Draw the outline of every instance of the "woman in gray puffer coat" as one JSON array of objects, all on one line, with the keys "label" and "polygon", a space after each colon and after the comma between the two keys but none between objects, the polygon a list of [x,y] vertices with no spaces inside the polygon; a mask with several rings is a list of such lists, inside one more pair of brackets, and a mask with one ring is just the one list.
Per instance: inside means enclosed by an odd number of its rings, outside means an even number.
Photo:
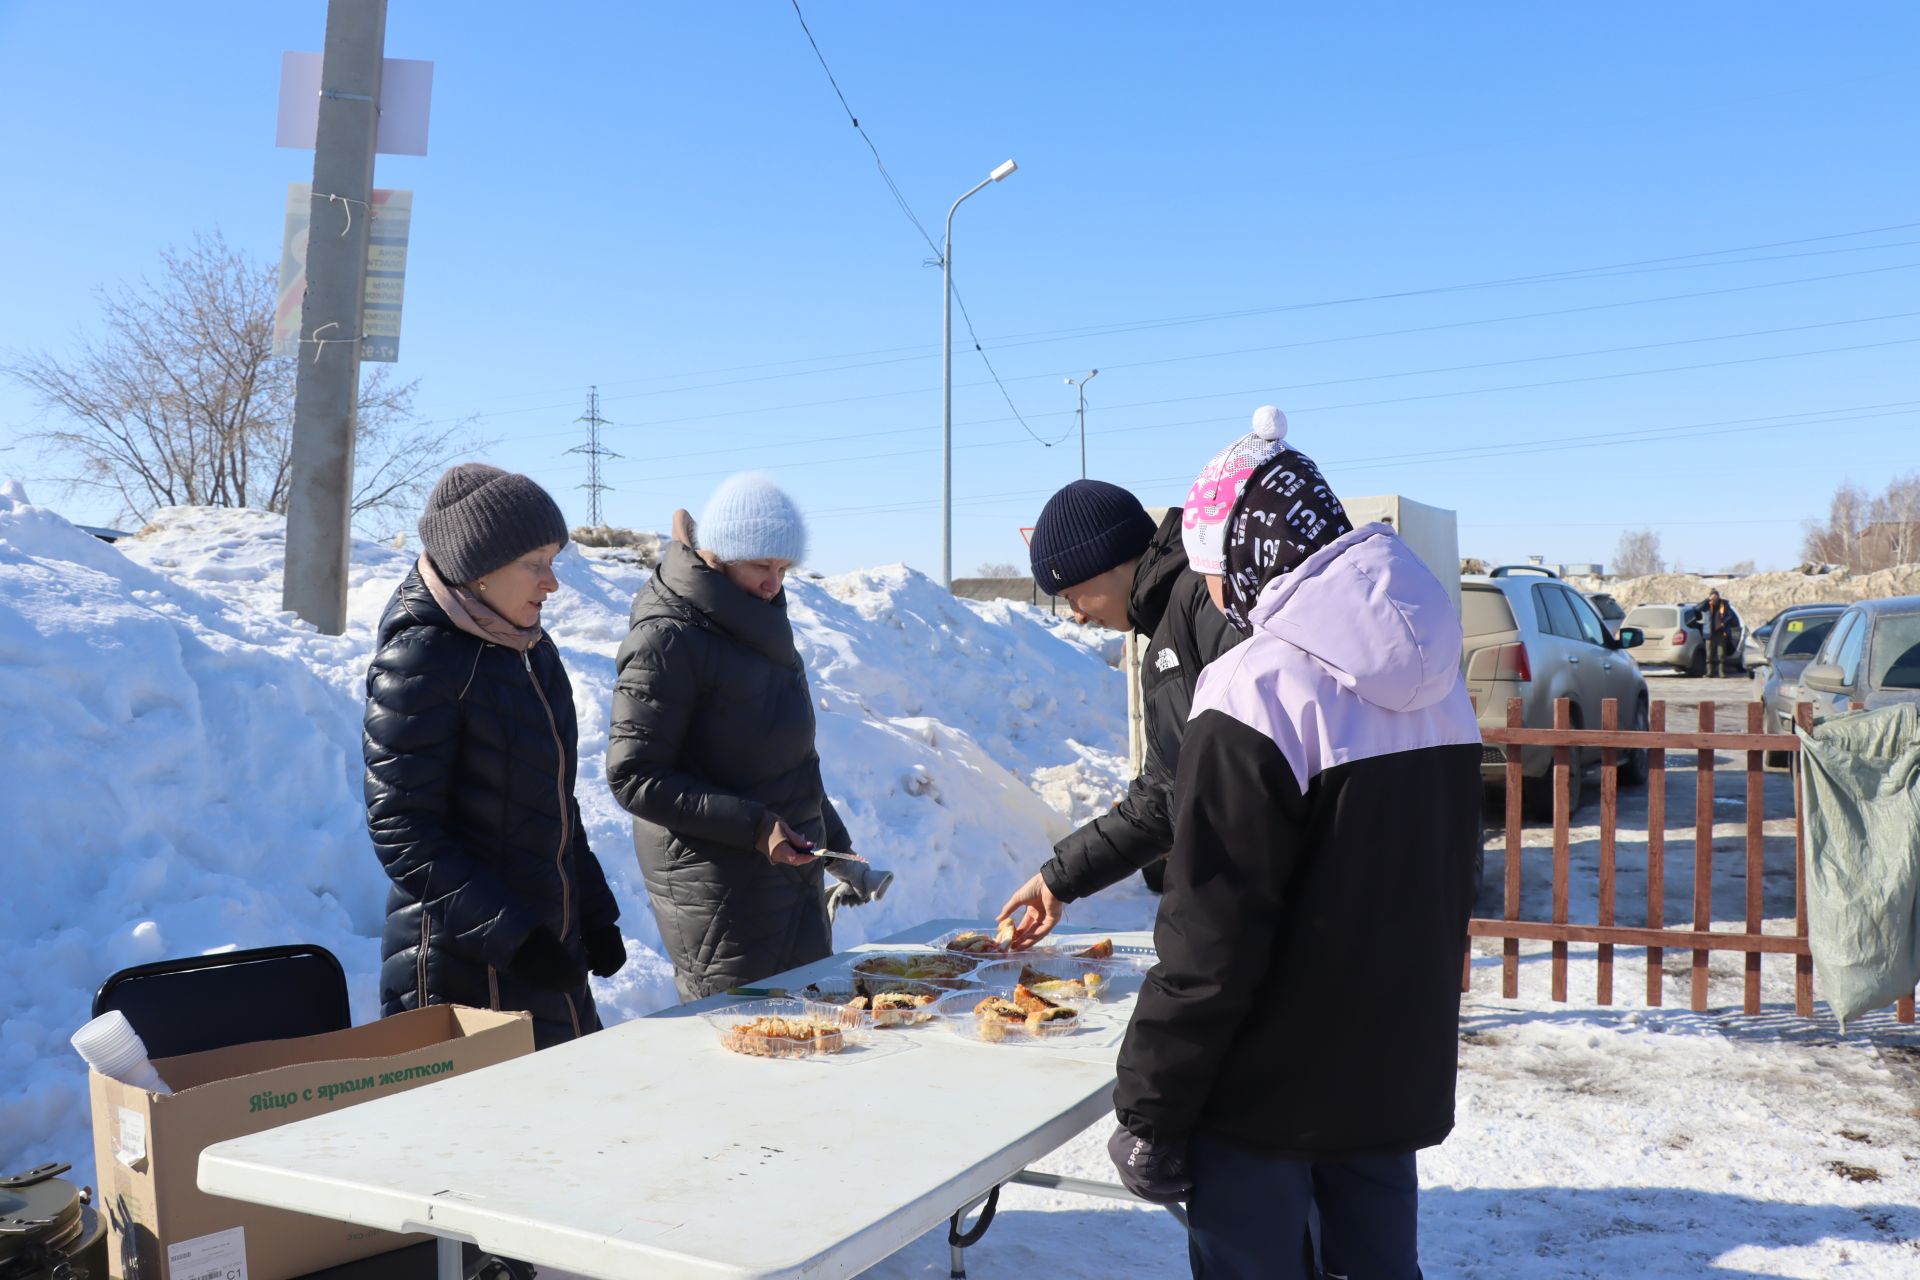
[{"label": "woman in gray puffer coat", "polygon": [[[819,858],[812,850],[851,852],[851,838],[825,792],[815,741],[814,706],[786,610],[785,573],[805,555],[805,525],[790,498],[765,478],[751,474],[731,477],[714,493],[699,527],[701,548],[685,511],[675,513],[674,537],[632,609],[629,633],[619,651],[607,763],[608,782],[620,803],[633,815],[636,851],[680,996],[690,1001],[825,957],[831,950],[831,907],[869,902],[883,894],[892,877],[863,863]],[[839,881],[828,895],[822,863]]]}]

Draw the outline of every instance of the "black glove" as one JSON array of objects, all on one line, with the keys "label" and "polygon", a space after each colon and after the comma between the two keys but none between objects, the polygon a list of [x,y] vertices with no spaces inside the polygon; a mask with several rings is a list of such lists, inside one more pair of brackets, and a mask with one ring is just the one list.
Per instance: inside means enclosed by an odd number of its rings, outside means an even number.
[{"label": "black glove", "polygon": [[578,988],[586,980],[586,973],[567,949],[550,930],[542,926],[530,933],[515,954],[510,970],[515,977],[540,990],[554,992],[569,992]]},{"label": "black glove", "polygon": [[583,939],[591,970],[597,977],[610,978],[623,968],[628,958],[623,939],[617,925],[608,925],[585,932]]},{"label": "black glove", "polygon": [[1158,1204],[1169,1204],[1185,1200],[1193,1190],[1185,1150],[1173,1151],[1152,1144],[1120,1126],[1109,1140],[1108,1152],[1126,1189],[1143,1200]]}]

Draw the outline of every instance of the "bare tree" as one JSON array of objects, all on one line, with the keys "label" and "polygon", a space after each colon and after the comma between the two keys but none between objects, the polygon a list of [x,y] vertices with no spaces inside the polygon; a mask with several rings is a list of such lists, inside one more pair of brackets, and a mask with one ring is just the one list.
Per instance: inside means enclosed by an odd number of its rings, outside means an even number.
[{"label": "bare tree", "polygon": [[1010,562],[983,562],[975,571],[975,577],[986,579],[1007,578],[1023,578],[1028,576],[1027,571]]},{"label": "bare tree", "polygon": [[1832,496],[1826,521],[1809,522],[1803,543],[1803,554],[1809,562],[1842,564],[1856,572],[1870,572],[1920,560],[1920,471],[1892,479],[1882,494],[1870,495],[1849,481],[1841,484]]},{"label": "bare tree", "polygon": [[1914,472],[1892,480],[1885,491],[1870,503],[1870,520],[1866,536],[1875,569],[1920,562],[1920,472]]},{"label": "bare tree", "polygon": [[1753,560],[1748,559],[1736,563],[1728,567],[1726,572],[1733,576],[1742,577],[1754,575],[1757,566]]},{"label": "bare tree", "polygon": [[1664,572],[1666,566],[1661,554],[1661,537],[1659,533],[1646,529],[1623,531],[1616,548],[1613,567],[1617,577],[1640,577]]},{"label": "bare tree", "polygon": [[[101,335],[83,339],[68,359],[38,351],[8,354],[0,370],[35,396],[51,422],[26,436],[74,468],[62,482],[116,498],[122,516],[138,521],[159,506],[176,505],[235,506],[284,513],[288,501],[296,365],[270,356],[277,280],[273,269],[231,248],[218,233],[196,237],[190,249],[163,251],[159,278],[100,292]],[[356,469],[352,508],[357,523],[410,514],[427,485],[456,454],[479,447],[466,423],[417,423],[411,411],[417,382],[397,383],[383,365],[363,374],[357,412]]]}]

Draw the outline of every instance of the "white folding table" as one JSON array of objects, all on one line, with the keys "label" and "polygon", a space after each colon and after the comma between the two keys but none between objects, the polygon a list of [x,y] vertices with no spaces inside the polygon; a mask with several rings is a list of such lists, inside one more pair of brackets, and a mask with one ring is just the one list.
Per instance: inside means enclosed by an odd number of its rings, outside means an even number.
[{"label": "white folding table", "polygon": [[[764,1060],[726,1052],[698,1011],[734,1003],[719,997],[624,1023],[572,1043],[408,1092],[212,1146],[200,1158],[199,1185],[205,1192],[376,1228],[438,1236],[442,1280],[459,1280],[462,1241],[496,1255],[606,1280],[682,1277],[842,1277],[854,1275],[951,1219],[954,1273],[964,1276],[962,1218],[1009,1180],[1131,1199],[1116,1186],[1024,1172],[1109,1111],[1118,1043],[1133,1000],[1130,991],[1103,1005],[1082,1034],[1021,1046],[973,1043],[937,1025],[886,1033],[858,1052],[807,1060]],[[765,981],[791,990],[846,971],[844,954]],[[922,944],[961,922],[938,920],[861,949]],[[1124,950],[1145,952],[1150,934],[1113,934]]]}]

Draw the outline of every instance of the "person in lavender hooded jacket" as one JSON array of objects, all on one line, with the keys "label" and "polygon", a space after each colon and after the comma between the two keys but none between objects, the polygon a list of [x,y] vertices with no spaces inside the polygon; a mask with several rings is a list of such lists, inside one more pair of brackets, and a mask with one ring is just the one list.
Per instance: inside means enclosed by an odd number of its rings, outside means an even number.
[{"label": "person in lavender hooded jacket", "polygon": [[1243,438],[1208,465],[1189,496],[1188,554],[1231,623],[1250,638],[1205,668],[1175,778],[1174,838],[1155,935],[1159,961],[1148,976],[1119,1057],[1113,1156],[1124,1183],[1148,1200],[1187,1200],[1193,1274],[1208,1277],[1307,1277],[1310,1261],[1287,1242],[1306,1240],[1310,1211],[1319,1213],[1320,1266],[1330,1275],[1417,1278],[1415,1150],[1440,1143],[1453,1127],[1460,979],[1480,832],[1480,735],[1459,675],[1462,625],[1441,583],[1386,524],[1354,528],[1311,460],[1284,445],[1280,431]]}]

